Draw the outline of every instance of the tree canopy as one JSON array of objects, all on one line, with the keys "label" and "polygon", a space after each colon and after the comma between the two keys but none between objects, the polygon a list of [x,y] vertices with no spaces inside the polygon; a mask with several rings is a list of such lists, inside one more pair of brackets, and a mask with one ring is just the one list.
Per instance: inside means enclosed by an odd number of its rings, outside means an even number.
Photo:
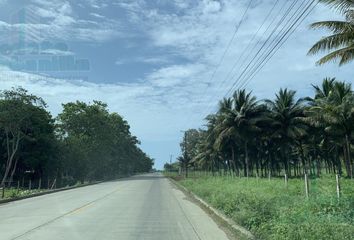
[{"label": "tree canopy", "polygon": [[[106,104],[96,100],[91,104],[79,101],[63,104],[63,111],[54,119],[46,109],[46,104],[43,99],[29,93],[23,88],[2,91],[0,98],[0,167],[1,185],[26,177],[34,179],[45,178],[57,179],[58,183],[62,185],[72,184],[78,181],[89,181],[111,179],[122,176],[151,170],[154,161],[140,149],[138,139],[131,134],[129,124],[117,113],[110,113]],[[25,175],[25,171],[34,173],[30,176]]]},{"label": "tree canopy", "polygon": [[319,175],[324,171],[345,174],[349,177],[353,177],[354,172],[352,155],[353,151],[354,127],[354,95],[350,84],[333,79],[325,78],[321,86],[313,85],[314,96],[300,99],[296,98],[296,92],[288,89],[280,89],[275,95],[275,99],[269,99],[261,101],[257,101],[255,96],[243,89],[236,91],[232,97],[221,100],[219,104],[219,109],[216,113],[206,117],[206,128],[198,130],[189,130],[185,133],[194,133],[194,150],[185,151],[183,147],[181,153],[193,156],[189,162],[189,166],[214,172],[222,169],[232,174],[248,176],[253,175],[263,176],[285,174],[289,176],[300,175],[307,173]]}]

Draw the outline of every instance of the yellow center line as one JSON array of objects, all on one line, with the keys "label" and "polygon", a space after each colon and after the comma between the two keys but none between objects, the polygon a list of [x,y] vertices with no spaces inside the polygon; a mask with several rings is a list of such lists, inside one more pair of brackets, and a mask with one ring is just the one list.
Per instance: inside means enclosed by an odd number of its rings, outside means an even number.
[{"label": "yellow center line", "polygon": [[89,203],[85,205],[70,212],[68,215],[72,215],[80,212],[89,207],[93,205],[93,203]]}]

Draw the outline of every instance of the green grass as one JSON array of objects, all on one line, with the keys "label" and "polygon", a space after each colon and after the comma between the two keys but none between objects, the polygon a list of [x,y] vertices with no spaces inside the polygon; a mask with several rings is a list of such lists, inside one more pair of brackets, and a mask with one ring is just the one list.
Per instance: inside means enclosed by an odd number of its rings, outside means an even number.
[{"label": "green grass", "polygon": [[282,240],[287,239],[297,239],[301,240],[308,239],[333,239],[337,240],[344,239],[354,239],[354,180],[345,179],[341,179],[342,196],[339,202],[337,198],[336,193],[335,177],[327,175],[319,179],[310,179],[310,197],[307,201],[304,191],[304,182],[300,179],[289,179],[288,187],[286,188],[283,179],[271,179],[273,180],[261,179],[257,180],[253,178],[247,179],[243,178],[217,177],[200,177],[181,180],[180,183],[216,208],[220,210],[239,224],[245,227],[255,234],[260,239]]},{"label": "green grass", "polygon": [[[30,195],[41,192],[46,191],[45,189],[37,190],[39,189],[34,189],[30,190],[26,189],[21,189],[19,190],[15,188],[13,188],[7,189],[9,188],[5,189],[5,198],[3,199],[8,199],[22,197]],[[1,194],[0,197],[1,199]]]}]

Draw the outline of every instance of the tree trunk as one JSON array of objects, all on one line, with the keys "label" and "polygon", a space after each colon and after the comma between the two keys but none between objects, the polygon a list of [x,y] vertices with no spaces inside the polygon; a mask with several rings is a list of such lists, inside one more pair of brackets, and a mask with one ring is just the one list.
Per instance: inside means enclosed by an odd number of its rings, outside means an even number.
[{"label": "tree trunk", "polygon": [[248,179],[249,175],[249,166],[248,151],[248,143],[249,142],[245,141],[245,162],[246,176]]},{"label": "tree trunk", "polygon": [[185,163],[185,177],[188,178],[188,165],[189,164]]},{"label": "tree trunk", "polygon": [[348,134],[346,134],[345,139],[345,143],[346,155],[347,155],[346,159],[347,173],[348,177],[353,178],[353,175],[351,167],[351,157],[350,142]]},{"label": "tree trunk", "polygon": [[236,165],[235,158],[235,152],[233,147],[231,147],[232,156],[232,160],[233,170],[236,175],[236,172],[238,172]]},{"label": "tree trunk", "polygon": [[18,160],[20,158],[17,157],[15,161],[14,167],[13,168],[11,172],[9,183],[9,187],[11,187],[11,182],[12,184],[14,174],[16,171]]},{"label": "tree trunk", "polygon": [[284,170],[288,177],[289,176],[290,178],[289,169],[289,161],[284,149],[282,147],[281,150],[282,148],[281,152],[284,164]]},{"label": "tree trunk", "polygon": [[300,151],[301,161],[303,166],[304,174],[308,174],[307,162],[305,157],[303,149],[302,143],[301,141],[299,145]]},{"label": "tree trunk", "polygon": [[17,133],[17,135],[16,137],[13,133],[12,135],[13,135],[11,150],[10,147],[10,140],[8,135],[8,131],[5,131],[6,135],[7,149],[7,164],[3,178],[0,186],[4,186],[9,173],[12,166],[13,160],[18,149],[19,143],[21,138],[20,137],[20,132]]},{"label": "tree trunk", "polygon": [[349,173],[351,179],[352,178],[353,178],[354,167],[352,161],[351,146],[350,141],[350,137],[351,133],[349,133],[345,136],[345,140],[347,144],[348,157],[347,161],[348,159],[350,174]]}]

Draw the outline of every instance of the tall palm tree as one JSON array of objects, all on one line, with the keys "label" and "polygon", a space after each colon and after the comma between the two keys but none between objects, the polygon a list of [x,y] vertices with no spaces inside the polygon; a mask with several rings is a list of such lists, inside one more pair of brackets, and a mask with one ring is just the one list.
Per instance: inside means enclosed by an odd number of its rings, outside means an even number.
[{"label": "tall palm tree", "polygon": [[215,127],[216,136],[217,136],[214,146],[218,151],[226,151],[228,156],[231,156],[231,165],[228,160],[229,169],[238,170],[236,166],[235,157],[235,150],[237,138],[237,129],[235,125],[234,120],[236,116],[233,107],[233,99],[229,98],[225,98],[219,102],[219,109],[217,114],[218,118],[218,123]]},{"label": "tall palm tree", "polygon": [[196,156],[196,160],[208,167],[214,174],[215,167],[218,166],[219,155],[219,151],[215,148],[215,143],[217,138],[216,127],[218,123],[219,119],[217,114],[211,114],[206,117],[207,124],[206,125],[207,129],[204,135],[205,138],[199,146],[200,147],[199,152],[200,153]]},{"label": "tall palm tree", "polygon": [[327,164],[330,160],[336,167],[338,172],[341,173],[341,166],[339,158],[337,153],[338,139],[334,136],[329,133],[325,129],[327,125],[323,114],[323,110],[318,111],[318,115],[311,114],[318,104],[318,102],[322,102],[329,98],[329,97],[333,92],[335,88],[336,78],[324,78],[321,85],[312,85],[315,91],[315,95],[314,98],[307,97],[306,99],[309,103],[309,107],[305,109],[305,116],[304,121],[312,128],[309,131],[310,139],[309,137],[307,147],[309,151],[316,151],[322,155],[322,159],[327,160]]},{"label": "tall palm tree", "polygon": [[345,20],[341,21],[324,21],[313,23],[310,27],[314,29],[325,29],[330,30],[333,34],[329,36],[323,38],[316,43],[311,48],[307,54],[312,55],[325,51],[329,51],[330,53],[321,58],[317,63],[319,65],[332,61],[339,60],[339,65],[346,64],[354,59],[354,0],[319,0],[319,1],[337,9],[345,16]]},{"label": "tall palm tree", "polygon": [[235,92],[233,96],[234,106],[234,112],[235,116],[234,121],[236,127],[240,138],[243,143],[245,156],[245,163],[244,170],[246,177],[248,177],[250,168],[249,163],[249,146],[250,142],[254,139],[255,135],[261,131],[259,124],[264,120],[264,114],[265,110],[263,105],[260,105],[256,98],[257,97],[252,96],[251,92],[247,93],[244,89]]},{"label": "tall palm tree", "polygon": [[273,133],[275,137],[279,141],[281,157],[284,162],[285,171],[289,177],[290,175],[290,161],[289,156],[291,152],[290,146],[297,138],[301,137],[306,134],[306,124],[302,120],[304,108],[303,103],[302,105],[303,100],[301,99],[296,100],[295,97],[296,92],[291,90],[285,89],[281,89],[276,95],[276,99],[272,101],[273,100],[266,100],[271,112],[271,117],[273,121],[274,132]]},{"label": "tall palm tree", "polygon": [[343,82],[333,82],[333,88],[327,96],[325,97],[315,99],[312,107],[307,111],[307,115],[312,118],[315,125],[324,127],[325,131],[333,136],[338,138],[338,141],[342,144],[344,161],[348,176],[353,178],[353,164],[351,154],[351,145],[352,135],[354,132],[354,96],[350,85]]}]

